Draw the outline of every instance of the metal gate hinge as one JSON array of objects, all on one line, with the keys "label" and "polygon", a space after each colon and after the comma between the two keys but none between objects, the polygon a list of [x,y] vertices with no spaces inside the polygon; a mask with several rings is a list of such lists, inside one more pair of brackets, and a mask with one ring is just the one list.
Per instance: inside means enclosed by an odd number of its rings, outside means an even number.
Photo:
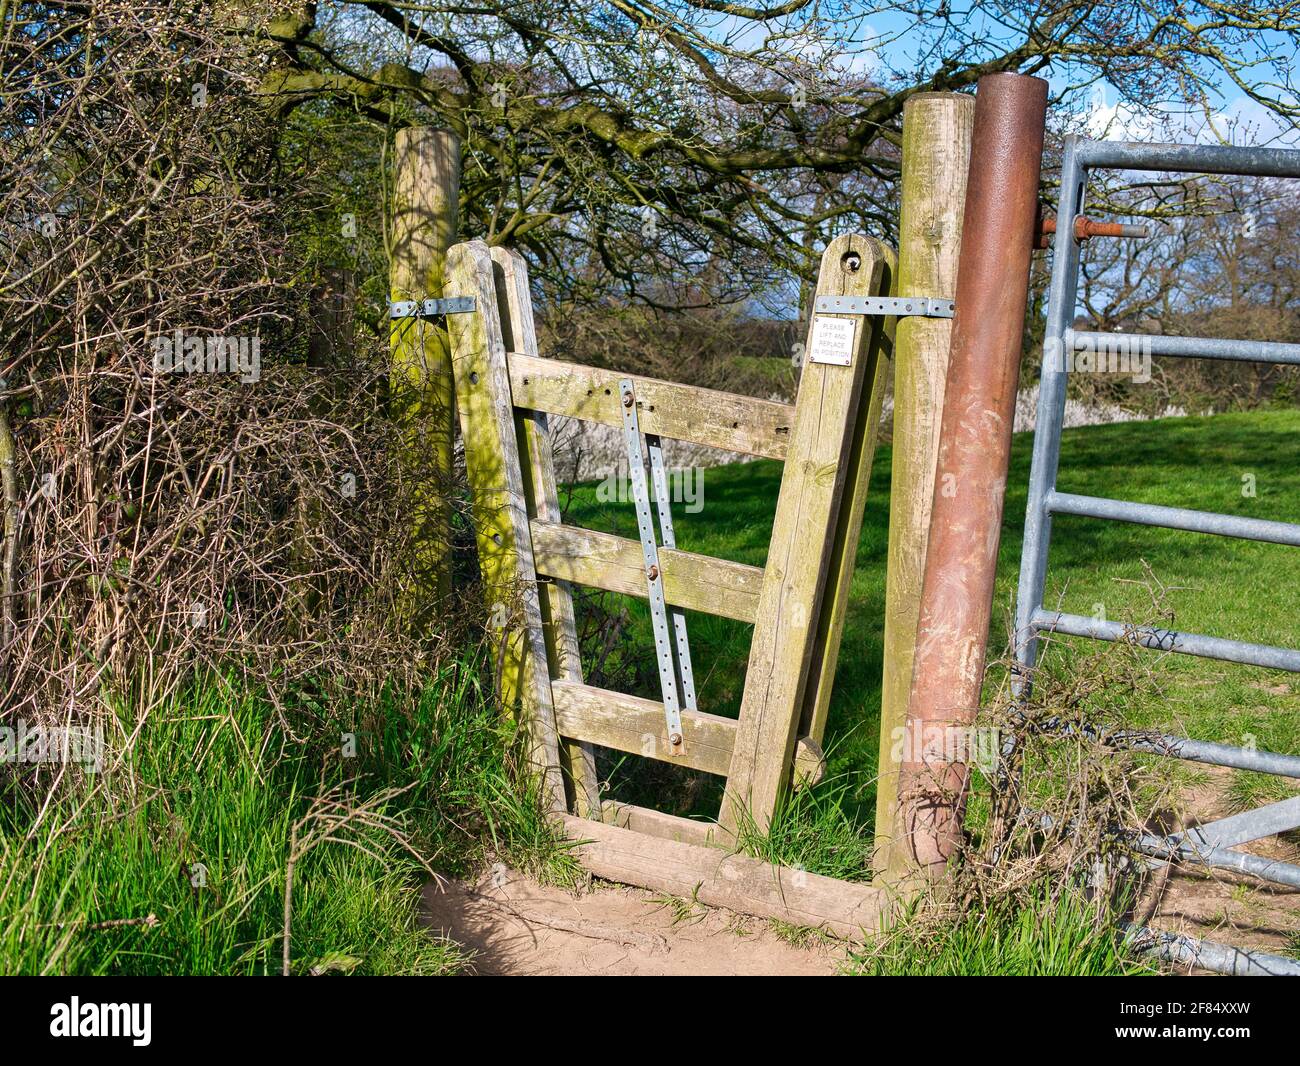
[{"label": "metal gate hinge", "polygon": [[476,309],[476,298],[472,296],[435,299],[428,299],[421,301],[399,301],[389,303],[389,315],[390,319],[435,317],[450,314],[471,312]]},{"label": "metal gate hinge", "polygon": [[819,313],[907,317],[953,318],[956,303],[950,299],[923,297],[889,297],[873,296],[861,297],[824,295],[816,298],[814,310]]}]

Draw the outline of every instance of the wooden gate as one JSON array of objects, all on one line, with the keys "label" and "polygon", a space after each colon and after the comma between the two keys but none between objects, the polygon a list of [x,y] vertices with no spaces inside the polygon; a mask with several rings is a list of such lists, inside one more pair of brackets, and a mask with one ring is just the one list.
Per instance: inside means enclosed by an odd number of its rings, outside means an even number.
[{"label": "wooden gate", "polygon": [[[882,890],[764,864],[733,852],[740,826],[766,831],[787,788],[818,780],[824,769],[821,746],[889,364],[893,319],[860,314],[812,314],[797,401],[792,405],[539,358],[525,261],[516,253],[472,240],[450,249],[444,298],[475,310],[448,315],[455,384],[484,589],[497,630],[495,643],[501,698],[521,717],[546,800],[585,865],[598,875],[849,935],[878,924]],[[643,542],[562,524],[551,452],[550,415],[570,416],[626,429],[630,414],[640,432],[785,461],[766,567],[759,568],[657,544],[654,566]],[[738,719],[682,706],[678,734],[662,702],[588,685],[583,678],[570,584],[594,587],[753,624],[753,638]],[[727,778],[717,822],[702,822],[602,798],[593,755],[597,746],[678,764]],[[844,235],[822,255],[817,297],[875,297],[889,292],[895,253],[873,239]]]}]

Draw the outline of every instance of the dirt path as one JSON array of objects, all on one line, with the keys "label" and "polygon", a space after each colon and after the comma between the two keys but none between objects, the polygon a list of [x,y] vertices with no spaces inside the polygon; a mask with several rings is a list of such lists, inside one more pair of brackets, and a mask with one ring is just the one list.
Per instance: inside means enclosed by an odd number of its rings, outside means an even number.
[{"label": "dirt path", "polygon": [[[769,922],[681,901],[668,901],[646,891],[600,882],[581,895],[538,885],[514,870],[498,865],[474,882],[453,881],[425,886],[422,918],[427,927],[451,937],[473,955],[472,972],[483,975],[834,975],[846,957],[843,945],[817,941],[797,946],[781,938]],[[1143,925],[1281,954],[1300,937],[1300,893],[1242,877],[1185,866],[1153,879],[1138,910]],[[1231,814],[1225,795],[1232,772],[1207,766],[1201,781],[1181,796],[1180,808],[1152,831],[1178,830]],[[1254,842],[1243,848],[1259,855],[1292,863],[1300,859],[1299,833]]]},{"label": "dirt path", "polygon": [[763,975],[823,976],[837,973],[844,949],[822,942],[797,947],[779,938],[767,922],[697,905],[682,915],[649,892],[601,883],[581,896],[538,885],[514,871],[498,865],[473,884],[457,880],[425,887],[423,920],[431,929],[444,933],[474,954],[473,972],[482,975],[697,975],[720,976]]}]

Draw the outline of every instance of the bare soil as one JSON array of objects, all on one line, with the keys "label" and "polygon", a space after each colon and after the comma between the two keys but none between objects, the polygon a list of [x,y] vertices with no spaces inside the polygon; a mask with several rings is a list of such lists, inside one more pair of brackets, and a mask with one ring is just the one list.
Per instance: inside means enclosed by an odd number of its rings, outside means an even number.
[{"label": "bare soil", "polygon": [[[542,885],[499,863],[473,881],[449,880],[425,886],[422,919],[427,927],[461,944],[472,957],[470,972],[481,975],[759,975],[825,976],[839,973],[846,955],[843,944],[814,937],[793,944],[770,922],[679,900],[668,900],[647,891],[596,881],[580,893]],[[1186,866],[1155,873],[1136,912],[1139,920],[1153,928],[1275,953],[1284,953],[1300,934],[1300,892],[1234,875]],[[1233,814],[1225,798],[1231,771],[1207,766],[1202,782],[1184,793],[1179,810],[1168,812],[1151,831],[1174,832]],[[1243,850],[1292,863],[1300,861],[1300,833],[1245,844]]]},{"label": "bare soil", "polygon": [[481,975],[694,975],[721,976],[766,975],[824,976],[836,974],[845,953],[839,945],[815,939],[800,947],[781,939],[768,922],[722,910],[673,901],[675,906],[647,891],[599,882],[580,894],[538,884],[499,864],[472,882],[452,880],[425,886],[423,920],[427,926],[461,944],[473,957],[471,972]]}]

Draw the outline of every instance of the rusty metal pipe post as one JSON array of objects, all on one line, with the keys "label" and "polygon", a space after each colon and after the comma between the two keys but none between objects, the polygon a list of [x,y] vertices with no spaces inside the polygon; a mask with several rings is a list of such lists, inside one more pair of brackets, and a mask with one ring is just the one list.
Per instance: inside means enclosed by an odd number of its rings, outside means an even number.
[{"label": "rusty metal pipe post", "polygon": [[1029,268],[1035,234],[1048,83],[1038,78],[1000,72],[978,82],[970,164],[956,288],[949,371],[941,428],[928,549],[922,584],[919,626],[901,767],[899,833],[915,871],[928,879],[941,875],[960,844],[965,795],[968,783],[969,728],[978,710],[985,663],[1028,292]]}]

